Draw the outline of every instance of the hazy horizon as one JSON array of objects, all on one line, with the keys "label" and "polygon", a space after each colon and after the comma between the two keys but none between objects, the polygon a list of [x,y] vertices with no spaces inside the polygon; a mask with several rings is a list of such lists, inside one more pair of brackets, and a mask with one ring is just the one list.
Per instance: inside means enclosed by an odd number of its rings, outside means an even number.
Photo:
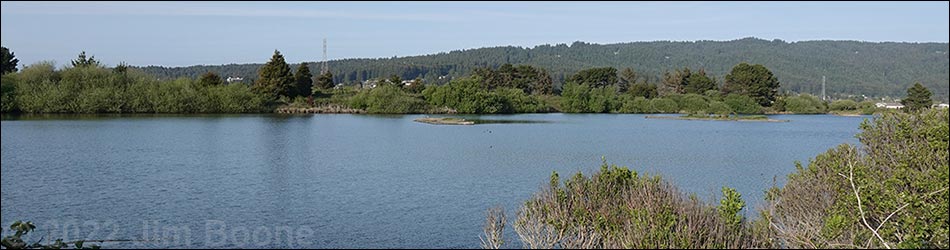
[{"label": "hazy horizon", "polygon": [[145,3],[117,2],[4,2],[2,6],[2,45],[12,50],[20,61],[19,67],[42,61],[54,61],[58,67],[66,64],[82,50],[110,66],[122,62],[138,66],[182,67],[186,66],[264,63],[277,48],[290,63],[322,61],[322,38],[328,38],[328,60],[404,57],[429,55],[459,50],[510,46],[528,48],[544,45],[569,44],[578,41],[596,44],[610,44],[661,41],[685,42],[706,41],[729,41],[752,37],[767,40],[779,39],[788,42],[817,41],[841,41],[915,43],[948,43],[950,35],[950,2],[778,2],[640,2],[630,3],[576,2],[536,3],[432,2],[281,2],[271,3],[249,2],[149,2]]}]

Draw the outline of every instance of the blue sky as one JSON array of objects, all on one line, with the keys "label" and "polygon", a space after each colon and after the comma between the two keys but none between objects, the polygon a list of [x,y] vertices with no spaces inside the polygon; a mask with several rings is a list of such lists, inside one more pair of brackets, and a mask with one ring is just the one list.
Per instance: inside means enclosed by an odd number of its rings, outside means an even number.
[{"label": "blue sky", "polygon": [[12,50],[23,65],[45,60],[54,60],[59,66],[67,63],[83,49],[110,66],[123,61],[133,65],[184,66],[202,64],[261,63],[269,59],[274,49],[280,50],[289,62],[318,61],[322,58],[322,38],[328,38],[330,59],[353,58],[371,58],[428,54],[459,49],[512,45],[528,47],[577,41],[597,43],[668,40],[732,40],[749,36],[790,41],[815,40],[842,40],[914,42],[948,42],[950,35],[950,3],[946,2],[10,2],[4,1],[0,9],[1,43]]}]

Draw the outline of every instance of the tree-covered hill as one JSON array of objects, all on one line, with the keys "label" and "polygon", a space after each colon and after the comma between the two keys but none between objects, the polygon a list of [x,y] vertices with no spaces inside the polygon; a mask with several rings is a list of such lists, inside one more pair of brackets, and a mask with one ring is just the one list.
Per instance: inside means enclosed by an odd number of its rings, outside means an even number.
[{"label": "tree-covered hill", "polygon": [[[865,95],[873,97],[903,97],[907,88],[918,82],[934,91],[934,99],[947,101],[950,82],[950,61],[948,57],[948,43],[918,43],[835,41],[817,41],[787,42],[780,40],[771,41],[754,38],[745,38],[731,41],[706,41],[684,42],[663,41],[610,44],[595,44],[576,42],[572,44],[542,45],[531,48],[514,47],[510,46],[460,50],[429,55],[374,59],[347,59],[330,61],[329,66],[337,83],[354,84],[368,79],[398,75],[403,79],[421,77],[428,83],[443,84],[453,77],[468,75],[473,69],[481,67],[497,67],[506,63],[531,65],[547,69],[558,87],[568,76],[582,69],[597,67],[633,68],[637,71],[647,75],[652,82],[659,82],[663,72],[685,67],[696,69],[703,68],[722,84],[722,77],[739,62],[762,64],[774,72],[781,83],[781,91],[820,94],[822,76],[827,76],[827,94],[832,95]],[[160,78],[197,77],[209,71],[225,76],[236,76],[251,80],[257,77],[257,71],[262,64],[230,64],[213,66],[196,66],[169,68],[157,66],[140,67],[144,71]],[[319,72],[320,63],[310,63],[311,72]]]}]

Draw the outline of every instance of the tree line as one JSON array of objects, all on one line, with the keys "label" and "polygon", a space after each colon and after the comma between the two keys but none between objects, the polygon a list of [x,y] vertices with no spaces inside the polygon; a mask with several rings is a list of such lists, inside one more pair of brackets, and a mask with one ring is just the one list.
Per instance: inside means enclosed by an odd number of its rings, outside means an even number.
[{"label": "tree line", "polygon": [[[529,48],[506,46],[452,51],[428,55],[371,59],[347,59],[330,61],[329,65],[334,74],[334,82],[346,85],[356,85],[367,80],[395,75],[405,79],[422,78],[425,82],[441,85],[453,79],[470,75],[478,68],[498,68],[505,64],[530,65],[548,70],[556,89],[566,83],[575,72],[588,68],[609,67],[620,69],[628,67],[638,69],[640,76],[654,82],[662,81],[665,72],[684,66],[694,69],[703,69],[710,75],[723,76],[729,73],[734,65],[743,62],[760,64],[773,70],[774,75],[784,82],[779,92],[819,94],[821,90],[821,76],[827,76],[827,93],[837,99],[865,95],[873,98],[902,96],[905,89],[918,82],[932,90],[936,99],[947,101],[950,82],[950,62],[947,55],[948,43],[915,43],[836,41],[808,41],[792,42],[745,38],[731,41],[705,41],[685,42],[663,41],[608,44],[594,44],[579,42],[568,44],[542,45]],[[254,78],[261,64],[232,65],[175,67],[148,66],[141,69],[164,79],[172,79],[180,77],[197,77],[210,70],[222,75]],[[311,72],[319,65],[310,63]]]},{"label": "tree line", "polygon": [[[869,114],[877,110],[870,101],[838,100],[830,103],[809,95],[791,95],[777,91],[783,86],[771,70],[760,64],[738,63],[720,79],[704,69],[685,67],[664,72],[662,78],[654,79],[633,68],[596,67],[580,70],[567,77],[566,83],[558,87],[548,69],[527,65],[504,64],[498,67],[483,67],[472,70],[472,74],[454,79],[445,84],[432,84],[419,77],[406,83],[399,75],[370,79],[376,88],[346,86],[336,83],[330,71],[313,76],[308,63],[301,63],[294,71],[277,49],[270,60],[258,70],[256,79],[249,84],[227,84],[219,74],[209,71],[195,78],[180,78],[172,80],[156,80],[140,70],[122,63],[110,69],[83,52],[67,67],[58,71],[52,64],[44,62],[28,66],[18,73],[14,56],[5,48],[4,68],[10,68],[3,76],[3,112],[50,113],[186,113],[271,112],[279,106],[308,107],[331,104],[377,113],[419,113],[448,112],[481,114],[557,112],[576,113],[677,113],[727,115],[731,114],[851,112]],[[932,100],[930,91],[918,83],[914,88],[921,103]]]}]

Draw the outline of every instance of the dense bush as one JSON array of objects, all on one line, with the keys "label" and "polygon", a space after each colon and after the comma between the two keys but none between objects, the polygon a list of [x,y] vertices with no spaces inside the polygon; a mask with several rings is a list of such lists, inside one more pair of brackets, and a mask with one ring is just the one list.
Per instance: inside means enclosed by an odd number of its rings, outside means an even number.
[{"label": "dense bush", "polygon": [[413,97],[403,91],[400,87],[388,84],[383,84],[371,90],[360,92],[349,101],[352,108],[364,109],[369,113],[399,114],[414,113],[420,113],[425,108],[425,104],[421,99]]},{"label": "dense bush", "polygon": [[624,101],[620,110],[621,113],[655,113],[656,111],[652,104],[651,100],[645,98],[641,96],[638,96],[633,98],[626,98]]},{"label": "dense bush", "polygon": [[6,113],[11,112],[18,110],[15,98],[16,86],[15,77],[11,74],[3,75],[0,81],[0,112]]},{"label": "dense bush", "polygon": [[459,113],[476,113],[483,114],[506,113],[523,113],[546,112],[552,109],[540,100],[534,95],[528,95],[523,90],[515,88],[497,88],[490,91],[485,89],[480,86],[480,78],[465,78],[454,80],[447,85],[427,87],[422,93],[427,103],[436,107],[446,107],[454,109]]},{"label": "dense bush", "polygon": [[680,110],[677,103],[674,100],[665,98],[658,98],[650,100],[655,111],[661,113],[676,113]]},{"label": "dense bush", "polygon": [[859,149],[845,143],[818,156],[805,167],[796,163],[797,171],[789,176],[788,181],[782,188],[774,188],[766,195],[771,205],[762,212],[763,225],[770,225],[774,247],[809,248],[891,248],[948,248],[948,211],[950,172],[948,165],[948,110],[931,110],[923,113],[909,114],[890,112],[864,123],[858,138],[864,146]]},{"label": "dense bush", "polygon": [[748,96],[735,94],[729,94],[724,98],[723,102],[728,105],[731,111],[735,113],[742,114],[758,114],[762,113],[762,107],[752,98]]},{"label": "dense bush", "polygon": [[682,96],[678,103],[679,108],[688,113],[692,114],[705,113],[709,106],[709,102],[704,96],[696,94],[687,94]]},{"label": "dense bush", "polygon": [[[4,82],[10,81],[15,83],[16,94],[14,98],[19,110],[28,113],[237,113],[266,111],[267,99],[251,91],[250,87],[241,84],[229,85],[202,85],[191,79],[179,79],[171,81],[156,81],[141,73],[132,71],[115,71],[105,68],[92,66],[68,68],[56,71],[52,64],[43,62],[26,67],[21,73],[7,76]],[[4,112],[10,111],[5,107]]]},{"label": "dense bush", "polygon": [[825,103],[817,97],[807,94],[801,94],[801,95],[785,97],[784,102],[784,109],[789,112],[799,114],[814,114],[825,113],[826,111]]},{"label": "dense bush", "polygon": [[[520,207],[513,227],[526,248],[562,248],[566,249],[583,248],[725,248],[756,247],[756,240],[743,224],[745,220],[740,212],[745,205],[738,193],[729,188],[723,188],[723,198],[718,206],[704,202],[693,196],[688,196],[657,176],[641,175],[624,167],[608,166],[606,161],[599,171],[588,177],[579,172],[562,183],[557,172],[552,174],[549,184]],[[486,228],[504,230],[498,220],[490,220]],[[498,239],[502,233],[486,230],[488,238]],[[489,212],[489,218],[498,217],[499,211]]]},{"label": "dense bush", "polygon": [[850,111],[857,110],[858,103],[852,100],[846,99],[842,99],[844,100],[836,100],[830,103],[829,106],[829,110],[834,111]]}]

